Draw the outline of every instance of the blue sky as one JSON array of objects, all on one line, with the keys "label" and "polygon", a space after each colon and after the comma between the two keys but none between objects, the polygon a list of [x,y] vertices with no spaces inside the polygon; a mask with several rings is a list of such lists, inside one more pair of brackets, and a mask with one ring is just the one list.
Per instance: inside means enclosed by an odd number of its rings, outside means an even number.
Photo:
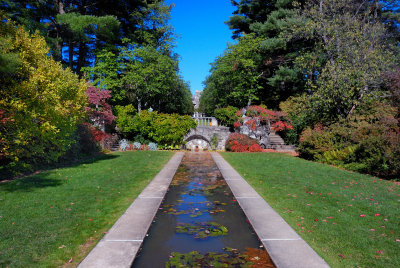
[{"label": "blue sky", "polygon": [[174,51],[180,55],[180,68],[182,77],[190,83],[192,94],[196,90],[203,90],[202,83],[209,73],[210,65],[217,56],[221,55],[227,46],[227,42],[234,42],[231,38],[232,32],[224,22],[228,20],[235,8],[231,5],[230,0],[166,0],[167,4],[175,3],[175,6],[172,10],[170,23],[180,37],[177,41],[177,46]]}]

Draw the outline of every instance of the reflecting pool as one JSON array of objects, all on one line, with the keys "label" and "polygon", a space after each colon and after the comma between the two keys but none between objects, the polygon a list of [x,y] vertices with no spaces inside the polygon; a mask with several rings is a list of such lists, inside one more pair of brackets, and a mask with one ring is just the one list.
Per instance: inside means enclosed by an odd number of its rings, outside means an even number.
[{"label": "reflecting pool", "polygon": [[187,152],[184,157],[175,175],[168,191],[162,203],[139,253],[132,267],[207,267],[211,266],[220,267],[275,267],[227,185],[211,156],[208,152]]}]

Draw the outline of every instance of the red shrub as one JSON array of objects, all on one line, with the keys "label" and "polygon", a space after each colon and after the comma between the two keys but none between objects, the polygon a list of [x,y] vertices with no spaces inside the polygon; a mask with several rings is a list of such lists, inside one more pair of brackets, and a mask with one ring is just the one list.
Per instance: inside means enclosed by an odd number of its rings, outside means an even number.
[{"label": "red shrub", "polygon": [[257,140],[251,138],[246,135],[241,134],[237,133],[231,133],[227,139],[225,147],[227,151],[238,152],[260,152],[262,151],[260,146],[259,145]]},{"label": "red shrub", "polygon": [[[269,110],[261,106],[251,106],[246,109],[241,109],[235,114],[239,119],[234,125],[235,128],[239,128],[242,124],[243,121],[251,130],[256,131],[258,127],[262,125],[271,124],[271,128],[278,132],[280,131],[289,130],[293,129],[293,126],[289,123],[285,113],[279,111],[275,111]],[[244,115],[244,111],[246,111]]]},{"label": "red shrub", "polygon": [[262,149],[259,144],[254,144],[250,146],[249,149],[250,152],[262,152]]},{"label": "red shrub", "polygon": [[113,145],[118,139],[119,138],[115,135],[111,135],[113,134],[106,133],[100,130],[95,127],[91,126],[90,124],[86,123],[87,129],[88,127],[95,141],[99,143],[102,149],[111,149]]},{"label": "red shrub", "polygon": [[143,144],[143,145],[140,146],[140,150],[146,151],[150,150],[149,149],[148,145]]},{"label": "red shrub", "polygon": [[101,89],[91,86],[86,91],[88,98],[89,106],[85,108],[88,113],[89,117],[93,124],[102,128],[106,124],[110,125],[114,121],[116,117],[112,114],[112,107],[106,101],[111,98],[110,91]]},{"label": "red shrub", "polygon": [[234,127],[236,128],[240,128],[241,125],[242,127],[242,123],[238,121],[234,123]]},{"label": "red shrub", "polygon": [[280,121],[278,121],[276,122],[272,124],[271,123],[271,128],[272,128],[277,132],[287,130],[292,130],[293,128],[294,127],[286,122]]}]

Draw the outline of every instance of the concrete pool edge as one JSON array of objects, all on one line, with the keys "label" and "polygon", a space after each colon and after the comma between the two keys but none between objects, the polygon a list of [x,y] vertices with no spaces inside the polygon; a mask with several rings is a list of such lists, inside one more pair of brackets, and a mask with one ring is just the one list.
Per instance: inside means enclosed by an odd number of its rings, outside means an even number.
[{"label": "concrete pool edge", "polygon": [[184,155],[183,151],[174,154],[170,160],[146,187],[125,212],[116,222],[108,232],[99,242],[79,265],[80,268],[99,267],[131,267],[131,266],[153,220],[176,172]]},{"label": "concrete pool edge", "polygon": [[241,176],[219,153],[211,153],[212,157],[230,188],[237,201],[252,225],[255,231],[262,242],[274,263],[279,268],[290,268],[294,267],[298,268],[325,267],[330,267],[294,230],[288,225],[280,215],[271,208],[268,204]]}]

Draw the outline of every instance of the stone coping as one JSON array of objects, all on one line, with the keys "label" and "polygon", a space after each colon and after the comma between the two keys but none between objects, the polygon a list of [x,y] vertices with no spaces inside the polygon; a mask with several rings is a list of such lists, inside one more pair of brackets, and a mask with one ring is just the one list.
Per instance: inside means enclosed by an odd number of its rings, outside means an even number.
[{"label": "stone coping", "polygon": [[271,208],[268,204],[240,175],[220,154],[213,152],[211,155],[217,165],[239,204],[243,210],[261,241],[275,264],[279,268],[323,268],[329,266],[299,235],[288,225],[280,215]]},{"label": "stone coping", "polygon": [[184,152],[179,152],[174,155],[164,167],[141,193],[107,233],[99,242],[95,247],[77,267],[84,268],[94,267],[99,268],[105,267],[110,268],[123,268],[131,266],[152,222],[167,191],[174,175],[184,155]]}]

